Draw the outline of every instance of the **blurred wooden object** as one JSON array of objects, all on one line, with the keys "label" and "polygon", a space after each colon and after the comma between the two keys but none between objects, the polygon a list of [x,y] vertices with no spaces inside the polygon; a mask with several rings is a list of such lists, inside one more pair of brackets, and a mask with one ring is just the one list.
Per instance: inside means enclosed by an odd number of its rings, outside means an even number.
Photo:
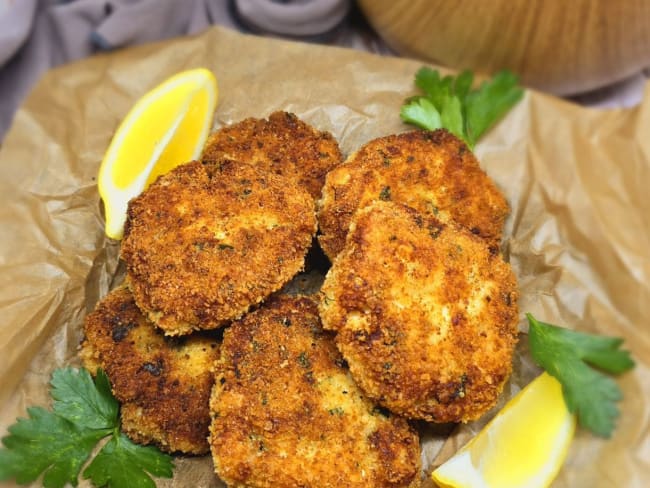
[{"label": "blurred wooden object", "polygon": [[524,84],[560,95],[565,95],[588,91],[625,78],[650,65],[650,1],[645,0],[357,0],[369,22],[389,45],[402,55],[419,58],[457,69],[469,69],[489,74],[505,67],[520,75]]}]

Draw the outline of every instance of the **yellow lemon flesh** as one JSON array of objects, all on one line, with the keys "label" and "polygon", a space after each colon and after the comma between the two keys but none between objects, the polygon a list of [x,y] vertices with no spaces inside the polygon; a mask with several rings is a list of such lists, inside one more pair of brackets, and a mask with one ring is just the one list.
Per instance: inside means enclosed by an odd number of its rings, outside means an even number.
[{"label": "yellow lemon flesh", "polygon": [[104,204],[107,236],[114,239],[121,239],[129,200],[136,196],[160,175],[181,164],[199,157],[210,130],[218,96],[217,82],[213,74],[206,69],[199,68],[179,73],[169,78],[139,99],[118,127],[101,164],[98,177],[98,189]]},{"label": "yellow lemon flesh", "polygon": [[559,382],[547,373],[543,373],[512,398],[500,412],[485,426],[483,430],[451,458],[432,473],[433,481],[442,487],[478,487],[519,488],[548,487],[558,473],[565,459],[575,430],[576,417],[568,411]]}]

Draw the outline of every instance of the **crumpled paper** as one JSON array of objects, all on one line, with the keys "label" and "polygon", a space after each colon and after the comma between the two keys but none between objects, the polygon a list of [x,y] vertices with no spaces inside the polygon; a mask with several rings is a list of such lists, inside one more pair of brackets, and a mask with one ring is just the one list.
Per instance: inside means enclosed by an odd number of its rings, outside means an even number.
[{"label": "crumpled paper", "polygon": [[[164,42],[99,56],[53,70],[43,78],[21,108],[0,151],[0,229],[0,434],[32,405],[48,405],[48,383],[53,368],[76,364],[83,319],[119,276],[118,245],[104,238],[102,213],[96,185],[97,169],[114,131],[136,99],[170,75],[187,68],[207,67],[218,76],[220,95],[213,128],[251,116],[263,117],[276,110],[292,111],[319,129],[333,132],[346,155],[371,138],[408,130],[397,114],[404,98],[415,93],[413,77],[421,62],[380,56],[344,49],[246,36],[216,27],[199,36]],[[608,111],[590,110],[529,90],[522,101],[477,145],[476,152],[482,166],[504,192],[513,209],[505,230],[504,252],[519,278],[522,333],[513,376],[502,398],[501,405],[539,372],[527,352],[525,312],[532,312],[538,319],[580,330],[623,337],[638,366],[618,379],[624,394],[618,428],[608,441],[580,429],[554,487],[644,487],[650,484],[650,224],[650,90],[639,108]],[[448,457],[488,420],[494,411],[480,421],[454,428],[421,424],[425,473]],[[158,486],[223,487],[213,472],[210,458],[178,458],[174,480],[158,480]]]}]

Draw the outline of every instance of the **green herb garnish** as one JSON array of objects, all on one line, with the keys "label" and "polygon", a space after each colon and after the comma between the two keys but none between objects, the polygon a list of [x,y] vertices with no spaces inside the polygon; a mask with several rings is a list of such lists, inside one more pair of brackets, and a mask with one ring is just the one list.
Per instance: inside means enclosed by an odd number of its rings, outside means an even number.
[{"label": "green herb garnish", "polygon": [[342,407],[336,407],[332,409],[329,409],[328,411],[330,415],[342,416],[344,415],[344,411]]},{"label": "green herb garnish", "polygon": [[1,439],[4,447],[0,448],[0,480],[14,479],[20,484],[32,483],[43,473],[43,485],[47,488],[62,488],[68,483],[77,487],[79,474],[98,442],[106,437],[110,438],[84,470],[83,477],[92,481],[95,486],[149,488],[154,488],[155,484],[150,475],[171,478],[173,466],[172,458],[153,447],[134,444],[119,429],[119,404],[112,395],[108,378],[102,370],[98,370],[94,381],[86,369],[63,368],[54,371],[51,380],[52,411],[39,407],[27,408],[28,418],[19,418],[16,423],[9,427],[9,435]]},{"label": "green herb garnish", "polygon": [[474,74],[467,70],[456,76],[440,76],[438,71],[423,66],[416,74],[415,83],[426,95],[408,98],[401,108],[400,115],[405,122],[429,130],[444,128],[465,141],[470,148],[474,147],[478,139],[515,105],[522,98],[524,91],[518,84],[518,78],[512,73],[505,70],[498,73],[490,80],[483,82],[477,89],[472,89]]},{"label": "green herb garnish", "polygon": [[301,366],[306,369],[312,368],[311,367],[311,363],[306,353],[302,351],[298,357],[298,361]]},{"label": "green herb garnish", "polygon": [[615,403],[622,398],[622,393],[616,382],[604,373],[618,374],[633,368],[635,364],[628,351],[619,349],[623,341],[619,338],[605,337],[574,331],[536,320],[531,314],[526,314],[529,324],[529,340],[531,353],[534,360],[561,383],[563,394],[569,411],[577,414],[580,425],[603,437],[610,437],[619,413]]}]

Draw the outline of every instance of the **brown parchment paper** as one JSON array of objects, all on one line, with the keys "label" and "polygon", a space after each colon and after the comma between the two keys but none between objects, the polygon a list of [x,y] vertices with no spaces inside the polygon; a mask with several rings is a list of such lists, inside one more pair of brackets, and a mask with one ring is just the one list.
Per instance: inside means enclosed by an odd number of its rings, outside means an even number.
[{"label": "brown parchment paper", "polygon": [[[100,162],[115,129],[135,101],[153,86],[180,70],[204,65],[218,76],[220,95],[213,128],[251,116],[265,116],[277,109],[292,111],[320,129],[333,132],[346,155],[372,138],[406,130],[397,113],[404,98],[414,93],[413,76],[422,63],[336,48],[264,39],[214,28],[197,37],[179,39],[100,56],[51,71],[40,82],[18,113],[0,152],[0,435],[31,405],[48,405],[48,382],[53,368],[79,364],[76,355],[83,317],[110,288],[118,268],[118,246],[104,238],[102,214],[95,180]],[[579,430],[555,487],[649,487],[650,481],[650,90],[641,106],[630,110],[598,111],[582,108],[529,90],[521,103],[477,145],[476,152],[484,168],[504,191],[513,209],[505,233],[504,252],[516,271],[520,285],[521,339],[513,376],[502,399],[503,403],[539,372],[527,354],[526,324],[522,312],[531,311],[538,319],[577,329],[624,337],[638,365],[619,379],[624,395],[618,427],[611,440],[603,440]],[[421,425],[426,473],[451,454],[488,420],[453,429]],[[173,480],[159,480],[159,486],[223,486],[213,474],[210,458],[180,458]]]}]

